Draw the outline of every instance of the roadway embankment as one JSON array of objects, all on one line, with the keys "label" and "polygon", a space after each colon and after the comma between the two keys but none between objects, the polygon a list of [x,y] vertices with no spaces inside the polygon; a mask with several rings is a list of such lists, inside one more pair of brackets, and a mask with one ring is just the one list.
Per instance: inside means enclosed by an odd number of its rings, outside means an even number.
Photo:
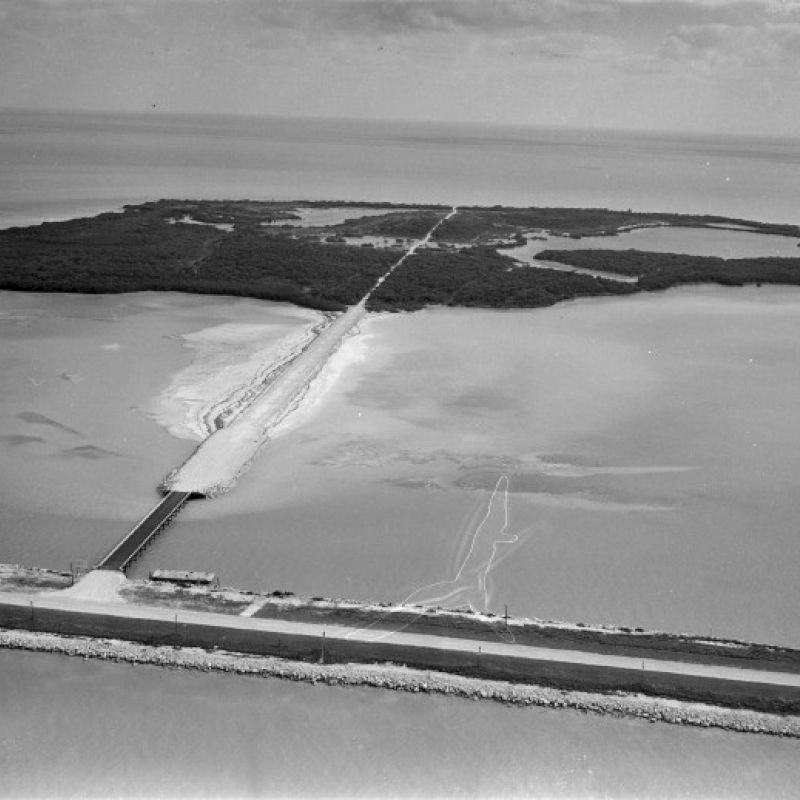
[{"label": "roadway embankment", "polygon": [[429,670],[422,671],[391,664],[332,664],[186,647],[147,645],[119,640],[0,629],[0,648],[20,650],[124,664],[177,668],[191,671],[212,672],[322,684],[337,687],[372,687],[386,690],[497,702],[518,707],[565,709],[658,722],[800,739],[800,716],[770,713],[698,703],[691,703],[627,693],[597,693],[473,678]]},{"label": "roadway embankment", "polygon": [[506,642],[447,637],[403,631],[382,631],[360,628],[122,603],[96,602],[58,592],[29,595],[10,592],[0,595],[0,627],[100,638],[113,638],[155,646],[197,647],[312,662],[361,663],[394,663],[422,670],[434,670],[463,676],[584,691],[640,693],[653,696],[787,714],[800,714],[800,671],[731,667],[707,664],[542,647]]}]

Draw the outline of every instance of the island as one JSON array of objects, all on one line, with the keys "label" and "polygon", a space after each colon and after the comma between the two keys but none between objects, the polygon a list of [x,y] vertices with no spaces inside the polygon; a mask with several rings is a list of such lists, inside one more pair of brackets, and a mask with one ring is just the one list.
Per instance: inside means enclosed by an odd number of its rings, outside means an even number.
[{"label": "island", "polygon": [[[370,295],[365,306],[372,311],[409,311],[432,305],[501,308],[542,307],[573,298],[632,294],[699,282],[800,284],[800,250],[796,256],[729,259],[639,251],[546,249],[537,255],[536,270],[512,257],[513,249],[531,240],[553,238],[617,237],[635,229],[664,227],[724,229],[800,239],[800,226],[696,215],[568,208],[462,207],[438,226],[425,246],[414,250],[373,292],[369,292],[415,241],[423,238],[449,210],[447,206],[380,203],[159,200],[92,217],[0,231],[0,289],[21,291],[111,293],[153,290],[240,296],[288,302],[325,311],[341,311]],[[552,268],[557,262],[579,271]]]}]

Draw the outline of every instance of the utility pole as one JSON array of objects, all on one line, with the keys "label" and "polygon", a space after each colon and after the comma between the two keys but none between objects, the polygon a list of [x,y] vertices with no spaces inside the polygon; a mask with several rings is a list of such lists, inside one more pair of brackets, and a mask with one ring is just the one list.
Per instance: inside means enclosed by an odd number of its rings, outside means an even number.
[{"label": "utility pole", "polygon": [[505,611],[504,615],[505,621],[505,625],[506,631],[508,628],[508,607],[506,603],[505,607]]}]

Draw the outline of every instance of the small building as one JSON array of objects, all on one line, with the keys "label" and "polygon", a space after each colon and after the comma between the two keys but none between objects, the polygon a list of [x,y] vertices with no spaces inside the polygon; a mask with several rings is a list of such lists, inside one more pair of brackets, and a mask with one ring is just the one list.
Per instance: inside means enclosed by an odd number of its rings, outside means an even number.
[{"label": "small building", "polygon": [[193,586],[203,586],[215,588],[219,585],[219,580],[215,573],[207,572],[176,570],[157,569],[150,572],[150,580],[157,582],[171,583],[182,587]]}]

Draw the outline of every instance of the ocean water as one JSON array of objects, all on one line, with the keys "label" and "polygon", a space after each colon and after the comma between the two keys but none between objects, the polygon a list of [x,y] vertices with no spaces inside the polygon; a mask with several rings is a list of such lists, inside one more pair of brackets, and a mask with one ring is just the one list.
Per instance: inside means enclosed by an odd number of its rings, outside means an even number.
[{"label": "ocean water", "polygon": [[597,249],[624,250],[632,249],[654,252],[679,253],[701,256],[710,256],[728,259],[770,257],[798,257],[800,240],[794,237],[755,233],[735,230],[706,228],[652,227],[632,230],[613,236],[584,237],[577,239],[560,236],[532,238],[523,246],[503,250],[504,254],[524,262],[535,260],[537,254],[545,249],[568,250]]},{"label": "ocean water", "polygon": [[678,136],[457,125],[149,115],[39,113],[0,110],[0,227],[91,213],[162,197],[284,199],[317,199],[593,207],[719,214],[775,222],[798,222],[796,185],[800,174],[799,141]]},{"label": "ocean water", "polygon": [[[703,287],[638,298],[587,301],[524,312],[440,310],[370,318],[329,368],[315,405],[267,449],[228,497],[193,504],[135,567],[140,576],[155,565],[218,570],[226,583],[343,596],[400,599],[455,576],[499,476],[510,476],[509,528],[518,535],[488,576],[492,608],[508,603],[512,613],[692,630],[797,644],[796,450],[800,303],[796,289],[727,289]],[[796,743],[569,713],[530,711],[366,690],[338,690],[0,652],[0,796],[251,796],[279,794],[791,797],[800,778]],[[2,111],[0,115],[0,226],[101,211],[162,196],[420,201],[589,206],[716,213],[794,223],[799,149],[791,142],[304,121],[39,114]],[[248,301],[168,295],[86,297],[3,294],[0,298],[0,559],[64,568],[72,558],[95,559],[150,507],[159,480],[190,453],[193,442],[170,435],[153,403],[193,368],[220,327],[256,324],[291,335],[309,322],[299,310]]]},{"label": "ocean water", "polygon": [[[229,675],[215,675],[102,663],[45,654],[0,652],[0,766],[3,770],[0,797],[435,797],[738,797],[792,798],[800,776],[796,742],[592,716],[572,711],[509,708],[498,705],[366,689],[316,686]],[[36,685],[36,713],[32,713],[30,685]]]}]

